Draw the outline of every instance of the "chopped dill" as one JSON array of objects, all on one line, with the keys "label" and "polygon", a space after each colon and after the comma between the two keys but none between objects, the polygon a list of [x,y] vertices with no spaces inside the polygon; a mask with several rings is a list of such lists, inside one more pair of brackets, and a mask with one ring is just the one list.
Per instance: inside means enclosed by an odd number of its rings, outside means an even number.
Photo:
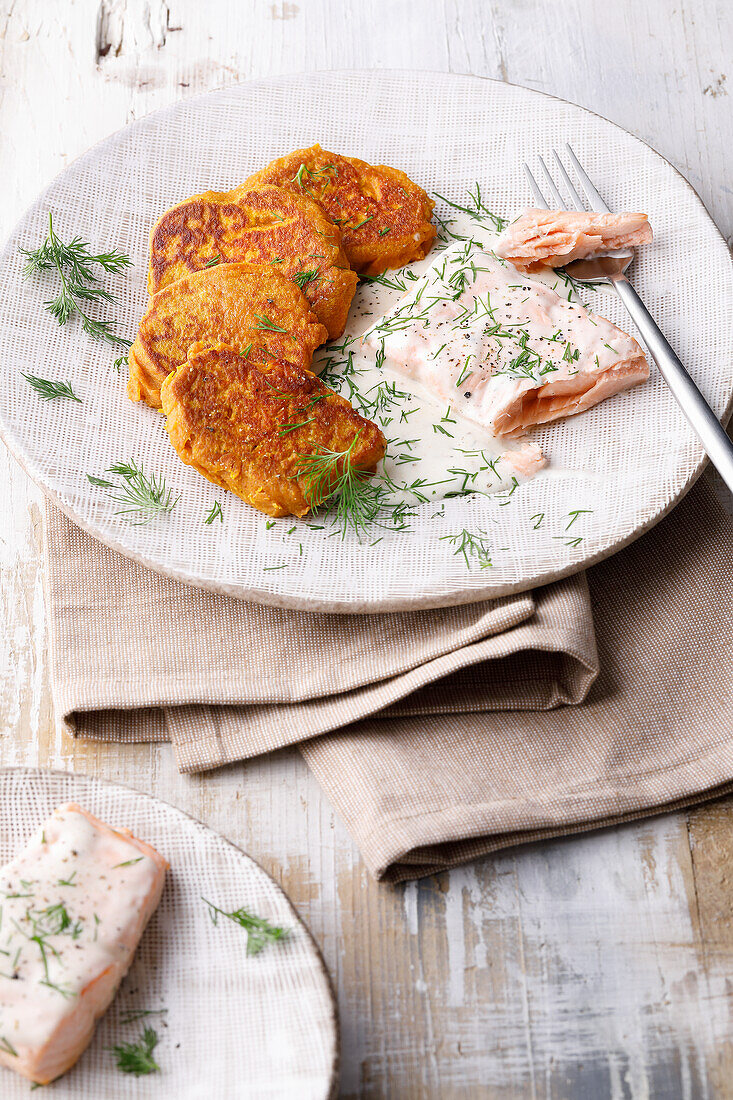
[{"label": "chopped dill", "polygon": [[258,322],[256,327],[258,330],[275,332],[280,333],[287,333],[287,330],[278,325],[265,315],[254,314]]},{"label": "chopped dill", "polygon": [[155,1010],[143,1009],[135,1009],[125,1010],[120,1017],[119,1021],[121,1025],[127,1025],[136,1022],[141,1019],[147,1018],[154,1015],[165,1015],[168,1011],[167,1007]]},{"label": "chopped dill", "polygon": [[305,286],[312,282],[316,281],[319,277],[320,273],[318,269],[308,269],[297,273],[291,277],[292,281],[294,282],[303,290]]},{"label": "chopped dill", "polygon": [[591,509],[578,509],[568,513],[567,517],[569,521],[565,528],[566,532],[570,528],[580,515],[585,514],[590,514],[594,511]]},{"label": "chopped dill", "polygon": [[477,181],[474,185],[474,191],[468,190],[468,205],[462,205],[453,201],[438,193],[434,193],[436,197],[454,209],[467,214],[476,221],[483,222],[487,220],[492,223],[497,232],[501,232],[507,224],[507,220],[495,214],[486,207],[481,196],[480,186]]},{"label": "chopped dill", "polygon": [[212,525],[217,518],[223,524],[223,514],[220,503],[216,501],[207,515],[204,520],[204,525]]},{"label": "chopped dill", "polygon": [[314,421],[316,417],[311,417],[298,423],[287,424],[278,432],[278,436],[285,436],[302,427]]}]

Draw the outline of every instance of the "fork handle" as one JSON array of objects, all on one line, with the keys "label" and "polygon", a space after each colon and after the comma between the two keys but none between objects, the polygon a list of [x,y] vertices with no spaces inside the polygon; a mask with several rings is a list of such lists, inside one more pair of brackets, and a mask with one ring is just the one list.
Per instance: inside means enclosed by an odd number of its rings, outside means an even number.
[{"label": "fork handle", "polygon": [[635,289],[623,275],[612,280],[612,284],[630,314],[671,392],[711,460],[728,487],[733,493],[733,444],[705,399],[662,333]]}]

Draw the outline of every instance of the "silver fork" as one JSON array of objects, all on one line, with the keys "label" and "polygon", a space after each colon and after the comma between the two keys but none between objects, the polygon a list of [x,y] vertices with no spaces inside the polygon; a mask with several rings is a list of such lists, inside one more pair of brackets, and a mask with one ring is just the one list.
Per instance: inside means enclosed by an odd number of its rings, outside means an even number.
[{"label": "silver fork", "polygon": [[[633,250],[610,252],[602,258],[572,261],[565,269],[569,275],[587,282],[608,284],[616,291],[636,325],[661,374],[702,445],[728,487],[733,491],[733,445],[710,407],[651,316],[645,305],[625,274],[634,256]],[[523,166],[535,199],[539,208],[564,210],[568,208],[545,163],[541,156],[539,161],[547,188],[554,205],[548,203],[528,165]],[[570,145],[566,143],[566,150],[591,210],[609,213],[609,208],[580,164]],[[575,210],[586,210],[585,202],[574,185],[557,152],[553,149],[553,159]]]}]

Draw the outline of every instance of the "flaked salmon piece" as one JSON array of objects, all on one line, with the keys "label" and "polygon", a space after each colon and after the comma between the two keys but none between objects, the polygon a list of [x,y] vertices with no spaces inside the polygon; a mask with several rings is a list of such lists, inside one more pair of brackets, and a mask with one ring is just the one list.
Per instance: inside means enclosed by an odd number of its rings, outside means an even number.
[{"label": "flaked salmon piece", "polygon": [[547,465],[547,459],[539,447],[526,441],[517,449],[503,452],[501,457],[508,465],[513,474],[520,480],[526,480],[534,476]]},{"label": "flaked salmon piece", "polygon": [[425,386],[459,414],[500,436],[518,436],[529,428],[584,411],[600,401],[647,379],[649,368],[639,343],[607,320],[570,301],[468,241],[446,249],[403,299],[362,337],[365,347],[375,353],[376,361]]},{"label": "flaked salmon piece", "polygon": [[0,870],[0,970],[4,979],[0,984],[0,1062],[37,1084],[47,1084],[72,1067],[90,1043],[97,1020],[104,1014],[130,965],[144,929],[159,903],[168,864],[153,848],[123,829],[114,830],[72,802],[55,810],[16,859]]},{"label": "flaked salmon piece", "polygon": [[620,249],[635,248],[652,240],[652,230],[646,215],[641,213],[607,213],[528,209],[504,230],[495,246],[496,254],[522,269],[533,270],[545,265],[555,268],[562,267],[577,259],[590,258]]}]

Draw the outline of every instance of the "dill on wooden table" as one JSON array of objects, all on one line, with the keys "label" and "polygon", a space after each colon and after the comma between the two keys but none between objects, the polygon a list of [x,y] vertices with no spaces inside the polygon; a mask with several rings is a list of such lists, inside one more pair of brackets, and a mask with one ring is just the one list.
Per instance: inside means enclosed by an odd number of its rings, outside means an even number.
[{"label": "dill on wooden table", "polygon": [[49,211],[49,226],[46,238],[41,246],[34,250],[18,249],[26,259],[24,271],[25,276],[56,269],[62,287],[57,297],[44,301],[44,306],[62,326],[75,312],[80,316],[84,331],[90,336],[119,345],[130,346],[130,342],[115,333],[112,322],[91,317],[86,311],[87,303],[114,302],[114,296],[100,285],[95,268],[99,267],[107,273],[118,274],[131,264],[130,257],[117,250],[93,254],[89,244],[77,235],[68,243],[62,242],[54,231],[52,215]]}]

